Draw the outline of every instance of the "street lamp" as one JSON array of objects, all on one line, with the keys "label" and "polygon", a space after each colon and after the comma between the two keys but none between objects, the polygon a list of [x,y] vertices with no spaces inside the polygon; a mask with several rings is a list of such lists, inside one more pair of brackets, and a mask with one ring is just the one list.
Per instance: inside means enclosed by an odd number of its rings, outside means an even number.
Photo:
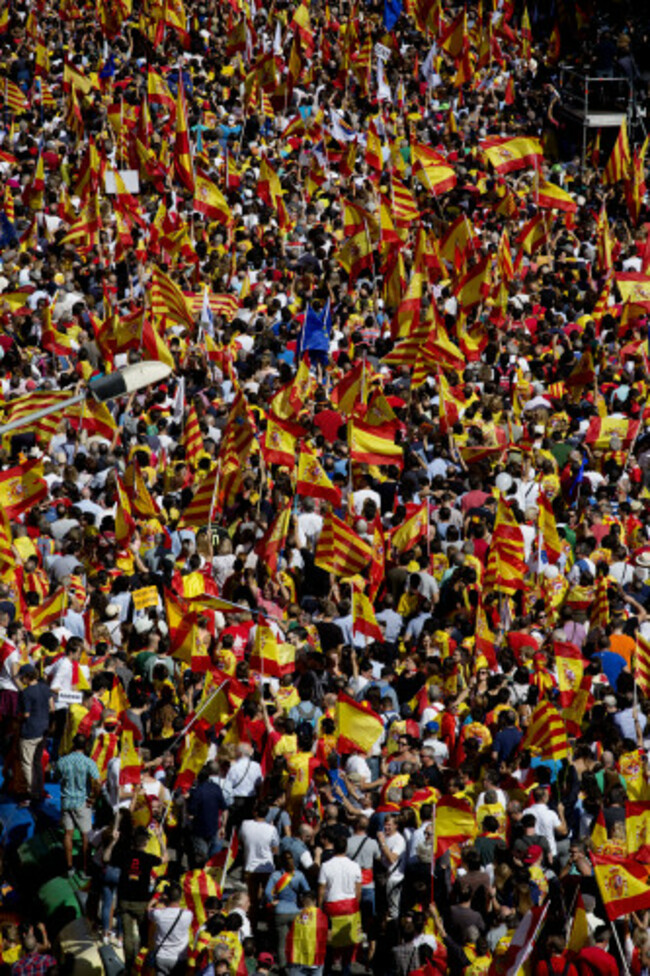
[{"label": "street lamp", "polygon": [[90,395],[99,402],[105,402],[134,392],[162,381],[168,377],[172,371],[171,366],[159,361],[147,361],[129,365],[122,369],[90,381],[84,390],[66,400],[57,402],[0,426],[0,436],[15,429],[26,427],[51,414],[63,411],[84,401]]}]

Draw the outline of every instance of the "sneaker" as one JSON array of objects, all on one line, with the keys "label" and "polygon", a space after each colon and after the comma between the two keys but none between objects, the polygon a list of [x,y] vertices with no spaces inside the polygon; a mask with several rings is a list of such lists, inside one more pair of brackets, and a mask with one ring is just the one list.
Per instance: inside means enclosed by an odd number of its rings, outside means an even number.
[{"label": "sneaker", "polygon": [[76,873],[74,867],[70,867],[72,868],[68,868],[67,873],[68,878],[72,878],[75,877]]}]

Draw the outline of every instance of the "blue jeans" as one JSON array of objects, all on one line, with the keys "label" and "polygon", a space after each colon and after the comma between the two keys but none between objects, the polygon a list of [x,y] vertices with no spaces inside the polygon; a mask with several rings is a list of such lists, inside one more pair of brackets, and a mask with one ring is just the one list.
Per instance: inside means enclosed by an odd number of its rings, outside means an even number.
[{"label": "blue jeans", "polygon": [[111,911],[114,905],[117,888],[121,872],[120,868],[106,864],[103,871],[102,886],[101,919],[102,929],[104,933],[110,932]]}]

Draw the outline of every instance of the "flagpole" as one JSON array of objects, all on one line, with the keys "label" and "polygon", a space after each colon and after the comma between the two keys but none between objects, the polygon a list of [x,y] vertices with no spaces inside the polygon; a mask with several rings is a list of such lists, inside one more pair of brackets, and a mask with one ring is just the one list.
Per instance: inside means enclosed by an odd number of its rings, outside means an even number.
[{"label": "flagpole", "polygon": [[435,851],[436,847],[435,842],[436,838],[435,834],[436,820],[436,806],[434,803],[432,807],[431,827],[432,825],[431,846],[431,863],[430,886],[430,897],[431,903],[434,903],[434,887],[435,865]]},{"label": "flagpole", "polygon": [[222,870],[220,889],[222,896],[225,887],[225,883],[231,855],[232,844],[236,832],[234,829],[229,840],[227,853]]},{"label": "flagpole", "polygon": [[626,976],[631,976],[630,970],[628,965],[626,956],[617,931],[615,919],[613,920],[611,926],[612,931],[619,951],[623,968],[625,972]]},{"label": "flagpole", "polygon": [[214,699],[219,692],[228,684],[229,678],[227,678],[215,689],[211,693],[195,713],[191,720],[178,735],[171,745],[165,750],[172,753],[179,743],[190,730],[201,716],[201,714]]},{"label": "flagpole", "polygon": [[208,521],[208,534],[211,540],[211,529],[215,506],[219,488],[221,467],[221,457],[217,461],[217,470],[215,480],[215,484],[212,497]]}]

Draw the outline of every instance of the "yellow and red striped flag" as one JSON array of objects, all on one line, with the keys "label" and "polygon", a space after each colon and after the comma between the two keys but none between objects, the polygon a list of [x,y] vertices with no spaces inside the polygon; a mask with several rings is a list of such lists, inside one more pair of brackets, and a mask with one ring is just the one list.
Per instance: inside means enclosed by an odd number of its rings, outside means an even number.
[{"label": "yellow and red striped flag", "polygon": [[315,564],[324,570],[338,576],[353,576],[361,573],[370,563],[373,555],[371,546],[363,540],[344,522],[331,512],[327,512],[324,516],[322,530],[316,548],[314,559]]},{"label": "yellow and red striped flag", "polygon": [[276,573],[280,555],[285,545],[287,535],[289,531],[291,518],[291,504],[289,501],[275,518],[255,548],[260,558],[264,562],[272,576]]},{"label": "yellow and red striped flag", "polygon": [[170,319],[191,329],[194,327],[194,319],[188,303],[179,286],[164,272],[157,265],[153,268],[150,291],[151,307],[154,316]]},{"label": "yellow and red striped flag", "polygon": [[5,107],[11,114],[18,115],[23,114],[29,107],[27,99],[21,88],[15,83],[9,79],[0,79],[0,88],[3,94]]},{"label": "yellow and red striped flag", "polygon": [[636,647],[634,657],[634,672],[636,681],[641,692],[646,698],[650,697],[650,641],[643,637],[637,632],[636,639]]},{"label": "yellow and red striped flag", "polygon": [[412,143],[411,148],[412,157],[413,173],[429,190],[435,197],[454,188],[457,182],[455,171],[446,161],[443,157],[427,146],[419,143]]},{"label": "yellow and red striped flag", "polygon": [[196,469],[200,457],[204,452],[203,439],[197,414],[194,405],[190,404],[181,439],[181,444],[185,450],[185,458],[192,468]]},{"label": "yellow and red striped flag", "polygon": [[374,426],[359,420],[349,422],[349,439],[350,455],[352,459],[364,463],[379,465],[396,464],[400,469],[403,465],[403,448],[395,443],[395,436],[394,429],[382,425]]},{"label": "yellow and red striped flag", "polygon": [[213,470],[198,485],[191,500],[182,513],[182,524],[200,528],[212,522],[216,507],[219,484],[220,462],[217,462]]},{"label": "yellow and red striped flag", "polygon": [[630,174],[631,159],[629,142],[627,128],[627,123],[625,115],[622,120],[620,129],[615,143],[603,173],[603,184],[613,184],[619,181],[628,179]]},{"label": "yellow and red striped flag", "polygon": [[535,195],[537,205],[541,208],[554,209],[569,213],[575,213],[577,210],[577,204],[575,200],[571,195],[556,184],[541,179]]},{"label": "yellow and red striped flag", "polygon": [[539,530],[542,537],[543,547],[546,553],[549,563],[553,564],[557,563],[562,551],[561,541],[559,535],[551,501],[546,494],[541,490],[538,497],[539,519]]},{"label": "yellow and red striped flag", "polygon": [[539,704],[533,712],[530,723],[523,738],[521,746],[522,750],[530,750],[543,759],[552,760],[560,760],[566,758],[570,755],[570,751],[565,724],[561,714],[548,702],[544,701]]}]

